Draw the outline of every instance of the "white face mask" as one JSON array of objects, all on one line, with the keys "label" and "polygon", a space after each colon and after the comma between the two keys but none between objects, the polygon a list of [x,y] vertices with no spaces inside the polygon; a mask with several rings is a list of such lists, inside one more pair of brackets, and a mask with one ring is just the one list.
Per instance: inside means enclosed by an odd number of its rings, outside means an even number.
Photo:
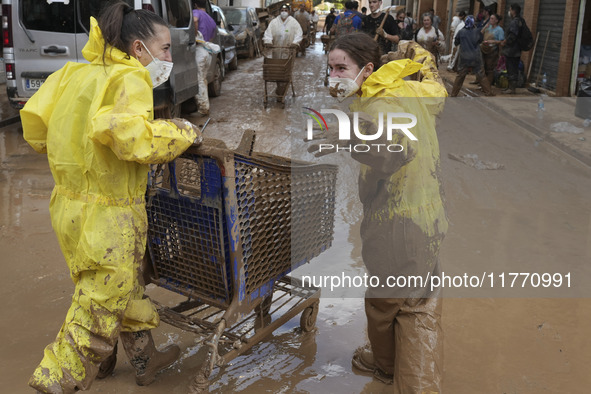
[{"label": "white face mask", "polygon": [[173,67],[173,62],[163,61],[154,57],[144,43],[140,41],[147,51],[153,60],[145,67],[149,72],[152,82],[154,88],[155,88],[166,82],[168,80]]},{"label": "white face mask", "polygon": [[284,11],[283,11],[280,13],[281,19],[285,20],[288,16],[288,12]]},{"label": "white face mask", "polygon": [[329,77],[329,91],[331,96],[336,97],[340,101],[342,101],[348,97],[356,93],[360,88],[356,81],[361,74],[364,70],[365,66],[364,66],[357,75],[355,79],[347,78],[334,77]]}]

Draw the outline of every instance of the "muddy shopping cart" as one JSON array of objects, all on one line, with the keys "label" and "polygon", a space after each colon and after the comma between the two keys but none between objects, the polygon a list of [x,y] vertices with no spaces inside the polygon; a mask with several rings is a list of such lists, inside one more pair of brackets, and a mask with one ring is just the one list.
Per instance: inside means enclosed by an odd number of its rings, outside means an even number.
[{"label": "muddy shopping cart", "polygon": [[237,150],[228,150],[222,142],[205,141],[201,147],[193,147],[170,164],[159,166],[151,173],[147,199],[148,223],[148,248],[153,270],[151,282],[189,298],[173,307],[166,307],[156,302],[162,320],[181,329],[198,334],[209,351],[207,359],[196,375],[190,387],[190,393],[207,391],[211,374],[215,366],[222,366],[246,351],[301,312],[300,325],[303,332],[314,329],[321,290],[303,284],[287,275],[293,269],[305,263],[331,246],[333,235],[337,168],[331,165],[315,165],[266,154],[252,152],[252,141],[246,138]]},{"label": "muddy shopping cart", "polygon": [[[294,60],[298,49],[295,45],[290,47],[282,46],[268,46],[264,52],[263,67],[264,93],[264,105],[266,109],[269,97],[273,98],[277,98],[278,102],[282,103],[283,109],[285,106],[285,96],[290,86],[291,86],[293,98],[296,96],[293,85],[292,75]],[[269,94],[268,83],[277,82],[277,89],[274,95]]]}]

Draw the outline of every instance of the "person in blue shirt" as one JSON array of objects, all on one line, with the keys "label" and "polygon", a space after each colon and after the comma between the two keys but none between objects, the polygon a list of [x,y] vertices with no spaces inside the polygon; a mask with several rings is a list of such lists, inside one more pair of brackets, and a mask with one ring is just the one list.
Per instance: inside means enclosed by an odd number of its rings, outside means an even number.
[{"label": "person in blue shirt", "polygon": [[341,35],[349,33],[360,30],[362,25],[362,18],[358,14],[353,11],[355,6],[354,1],[348,0],[350,1],[345,2],[345,12],[341,15],[337,16],[331,29],[331,34],[336,34],[337,37]]},{"label": "person in blue shirt", "polygon": [[483,56],[484,64],[484,69],[486,77],[491,85],[494,78],[494,74],[500,55],[499,45],[505,38],[504,30],[498,25],[502,19],[498,14],[492,14],[489,19],[489,22],[482,28],[481,32],[483,35],[483,41],[480,47]]}]

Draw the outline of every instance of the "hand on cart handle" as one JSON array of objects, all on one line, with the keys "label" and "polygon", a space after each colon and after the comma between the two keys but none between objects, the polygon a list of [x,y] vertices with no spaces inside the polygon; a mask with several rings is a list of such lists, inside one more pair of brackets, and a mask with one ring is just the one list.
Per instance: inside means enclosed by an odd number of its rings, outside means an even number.
[{"label": "hand on cart handle", "polygon": [[203,129],[199,129],[199,127],[185,119],[181,118],[175,118],[170,120],[170,121],[176,125],[179,129],[186,130],[192,129],[196,133],[196,137],[193,143],[193,145],[199,146],[203,141],[202,131],[209,121],[209,118],[203,128]]}]

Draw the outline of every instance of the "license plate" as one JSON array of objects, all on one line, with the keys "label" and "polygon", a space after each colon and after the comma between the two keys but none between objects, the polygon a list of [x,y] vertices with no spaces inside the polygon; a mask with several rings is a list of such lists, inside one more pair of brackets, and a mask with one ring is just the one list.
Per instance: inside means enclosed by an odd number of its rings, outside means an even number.
[{"label": "license plate", "polygon": [[25,81],[27,90],[38,90],[45,81],[45,79],[26,79]]}]

